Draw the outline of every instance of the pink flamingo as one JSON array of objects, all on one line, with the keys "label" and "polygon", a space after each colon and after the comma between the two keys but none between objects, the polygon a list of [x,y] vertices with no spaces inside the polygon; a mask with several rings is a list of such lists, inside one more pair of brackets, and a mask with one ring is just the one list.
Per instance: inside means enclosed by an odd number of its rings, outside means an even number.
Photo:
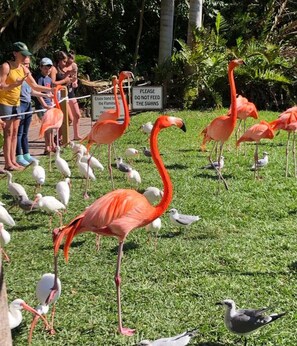
[{"label": "pink flamingo", "polygon": [[256,124],[252,126],[240,137],[236,143],[237,146],[239,146],[241,142],[245,142],[247,141],[256,143],[256,147],[255,149],[254,156],[255,166],[254,177],[256,177],[256,171],[257,173],[259,178],[259,170],[257,169],[258,165],[257,166],[258,158],[258,145],[261,139],[267,138],[268,139],[273,139],[274,137],[274,131],[271,125],[267,122],[263,120],[258,124]]},{"label": "pink flamingo", "polygon": [[[122,327],[121,302],[120,289],[121,281],[120,272],[124,241],[130,232],[137,228],[144,227],[163,214],[172,200],[173,190],[172,183],[163,163],[158,148],[157,140],[159,131],[168,127],[175,126],[185,131],[185,126],[182,119],[164,115],[158,118],[155,123],[151,134],[150,141],[152,156],[161,177],[164,187],[164,192],[161,200],[157,206],[152,206],[144,195],[134,190],[128,189],[119,189],[110,192],[98,199],[67,225],[59,229],[53,230],[55,261],[55,273],[57,278],[57,257],[59,248],[63,238],[67,238],[64,245],[64,255],[67,262],[69,248],[73,239],[76,235],[87,231],[91,231],[100,235],[117,237],[119,242],[115,279],[117,296],[118,318],[118,329],[121,334],[128,335],[133,335],[135,330]],[[49,303],[54,296],[58,288],[56,281],[47,300]]]},{"label": "pink flamingo", "polygon": [[124,134],[130,122],[129,110],[125,94],[124,95],[123,84],[124,80],[130,78],[134,78],[133,73],[129,71],[122,71],[119,76],[119,88],[121,97],[123,102],[124,110],[125,115],[123,123],[120,123],[116,120],[111,120],[97,121],[93,126],[90,132],[82,141],[87,140],[87,145],[88,152],[93,144],[101,145],[102,144],[108,144],[108,164],[113,190],[114,186],[113,180],[111,162],[111,144],[113,143]]}]

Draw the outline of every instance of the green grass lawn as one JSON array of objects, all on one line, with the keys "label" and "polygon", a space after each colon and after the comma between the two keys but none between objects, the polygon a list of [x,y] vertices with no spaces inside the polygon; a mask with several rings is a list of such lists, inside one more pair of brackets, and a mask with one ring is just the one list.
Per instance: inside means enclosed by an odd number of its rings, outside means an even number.
[{"label": "green grass lawn", "polygon": [[[199,151],[202,138],[198,136],[202,129],[216,116],[223,114],[225,110],[211,112],[173,112],[169,114],[183,118],[187,127],[186,134],[173,127],[160,132],[159,141],[160,151],[173,183],[174,194],[171,206],[186,214],[200,215],[202,219],[185,230],[171,226],[167,211],[162,217],[162,227],[158,235],[156,248],[143,228],[130,233],[125,244],[122,265],[122,305],[124,326],[137,329],[134,337],[123,337],[117,333],[117,313],[114,277],[117,253],[117,238],[103,238],[99,252],[95,251],[95,235],[89,232],[75,237],[70,250],[69,263],[65,263],[61,250],[59,257],[59,276],[62,282],[62,294],[57,304],[55,321],[56,335],[52,336],[44,332],[40,322],[34,332],[32,345],[133,345],[143,339],[153,339],[175,335],[189,329],[198,328],[199,332],[192,345],[242,345],[237,336],[227,331],[223,323],[224,310],[214,304],[218,301],[228,298],[234,299],[239,307],[252,308],[271,306],[275,312],[289,312],[285,317],[264,328],[249,339],[256,345],[278,345],[293,346],[297,344],[296,284],[297,256],[296,233],[297,229],[296,212],[297,181],[293,173],[293,162],[291,157],[289,178],[285,178],[285,147],[287,135],[281,131],[272,141],[264,140],[260,146],[260,156],[264,150],[269,153],[269,165],[260,172],[261,179],[255,180],[250,169],[253,162],[254,143],[242,144],[237,153],[233,136],[224,148],[225,164],[223,174],[229,185],[228,192],[221,183],[219,194],[216,172],[201,169],[208,161],[208,152]],[[53,259],[52,238],[49,229],[48,216],[40,212],[26,215],[23,211],[15,208],[10,211],[17,225],[11,229],[12,241],[6,248],[12,262],[4,264],[9,301],[19,298],[36,307],[35,287],[42,274],[53,271]],[[72,160],[72,191],[68,210],[64,217],[65,225],[95,200],[111,190],[107,167],[107,147],[100,147],[100,160],[107,169],[96,174],[97,180],[91,185],[90,200],[84,200],[78,172]],[[129,129],[116,144],[117,155],[122,157],[127,146],[139,149],[148,144],[146,135],[140,132],[139,126],[158,117],[157,113],[150,112],[132,117]],[[140,172],[142,178],[141,191],[150,186],[163,187],[153,163],[142,154],[131,165]],[[13,331],[13,345],[26,345],[31,316],[24,312],[23,324]],[[30,197],[34,199],[34,186],[30,167],[27,171],[14,173],[14,181],[24,184]],[[42,195],[55,195],[55,185],[60,179],[59,173],[55,170],[47,175],[46,183],[42,188]],[[130,188],[121,172],[113,170],[116,188]],[[11,199],[7,191],[6,180],[1,180],[1,201],[9,205]],[[272,120],[277,117],[278,113],[260,112],[260,119]],[[69,161],[72,155],[70,149],[66,148],[61,155]],[[40,163],[48,168],[48,158],[43,157]],[[54,216],[54,227],[59,226],[59,219]],[[256,122],[249,119],[248,127]]]}]

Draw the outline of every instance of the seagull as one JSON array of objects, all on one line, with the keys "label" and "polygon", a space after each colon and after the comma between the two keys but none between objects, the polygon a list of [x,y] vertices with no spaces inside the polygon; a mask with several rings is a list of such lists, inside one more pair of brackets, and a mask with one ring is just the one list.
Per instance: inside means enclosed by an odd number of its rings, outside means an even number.
[{"label": "seagull", "polygon": [[148,134],[150,134],[153,128],[153,125],[151,121],[146,123],[142,125],[141,125],[140,129],[141,129],[143,133]]},{"label": "seagull", "polygon": [[150,149],[146,148],[148,147],[143,147],[143,154],[147,157],[152,157],[152,155]]},{"label": "seagull", "polygon": [[172,337],[164,338],[159,339],[154,341],[144,340],[139,343],[138,342],[138,346],[186,346],[196,334],[197,334],[198,330],[193,330],[191,331],[187,331],[181,334]]},{"label": "seagull", "polygon": [[255,170],[255,168],[258,168],[257,169],[265,167],[268,163],[268,154],[267,152],[263,152],[263,158],[258,160],[255,167],[255,164],[253,164],[252,168],[251,166],[251,170]]},{"label": "seagull", "polygon": [[33,201],[29,199],[25,199],[24,196],[19,196],[17,203],[20,208],[26,212],[30,212],[38,209],[37,205],[36,204],[35,206]]},{"label": "seagull", "polygon": [[156,187],[149,186],[146,190],[145,190],[143,194],[147,199],[150,203],[150,204],[154,204],[154,202],[158,201],[162,198],[163,194],[163,191]]},{"label": "seagull", "polygon": [[128,164],[123,161],[122,157],[119,157],[115,159],[117,168],[118,169],[122,172],[126,173],[130,171],[130,169],[132,169],[131,165]]},{"label": "seagull", "polygon": [[[251,333],[255,332],[259,328],[264,326],[285,315],[287,313],[282,313],[278,314],[274,313],[270,315],[264,315],[264,312],[270,308],[252,309],[241,309],[237,310],[236,306],[234,301],[230,299],[226,299],[221,302],[216,303],[216,305],[221,305],[226,308],[225,317],[225,324],[228,330],[235,334],[244,336]],[[245,346],[247,342],[245,338]]]},{"label": "seagull", "polygon": [[2,252],[6,261],[9,262],[10,260],[8,256],[4,250],[3,247],[9,243],[11,239],[11,237],[8,231],[5,230],[4,227],[3,223],[0,223],[0,252]]},{"label": "seagull", "polygon": [[65,177],[69,177],[71,176],[71,172],[68,164],[67,161],[60,156],[61,149],[58,145],[56,148],[55,159],[55,164],[59,172]]},{"label": "seagull", "polygon": [[181,214],[176,210],[178,209],[170,209],[169,214],[170,212],[170,219],[173,224],[179,226],[183,226],[183,227],[191,225],[194,222],[200,220],[200,217],[198,216],[187,215]]},{"label": "seagull", "polygon": [[222,169],[224,166],[224,156],[221,156],[220,158],[220,162],[216,161],[211,164],[205,165],[207,166],[202,167],[202,169],[220,169],[218,168]]}]

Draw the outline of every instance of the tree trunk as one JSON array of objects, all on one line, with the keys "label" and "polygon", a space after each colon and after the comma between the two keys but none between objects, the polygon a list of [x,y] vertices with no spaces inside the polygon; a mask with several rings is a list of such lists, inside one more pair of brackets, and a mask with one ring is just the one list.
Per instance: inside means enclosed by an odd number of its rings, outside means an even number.
[{"label": "tree trunk", "polygon": [[2,256],[0,252],[0,345],[3,346],[11,346],[12,344],[11,335],[11,331],[9,327],[8,320],[8,307],[6,289],[4,278],[2,263]]},{"label": "tree trunk", "polygon": [[187,43],[190,48],[193,48],[193,30],[196,28],[201,28],[202,26],[202,10],[203,0],[190,0],[189,18],[187,36]]},{"label": "tree trunk", "polygon": [[139,55],[139,48],[142,31],[143,25],[143,18],[144,14],[145,0],[142,0],[141,9],[140,8],[139,19],[139,25],[138,34],[137,34],[135,50],[133,62],[132,72],[135,73],[136,68]]},{"label": "tree trunk", "polygon": [[158,65],[160,65],[166,61],[167,59],[171,57],[173,44],[173,33],[174,11],[174,0],[162,0],[161,3],[160,27],[159,52]]}]

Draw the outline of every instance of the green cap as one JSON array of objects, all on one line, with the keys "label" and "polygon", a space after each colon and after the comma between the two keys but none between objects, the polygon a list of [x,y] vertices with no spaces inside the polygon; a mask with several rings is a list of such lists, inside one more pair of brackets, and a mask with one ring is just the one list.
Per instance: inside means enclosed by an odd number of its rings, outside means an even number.
[{"label": "green cap", "polygon": [[27,45],[22,42],[16,42],[14,43],[13,43],[12,47],[12,51],[19,52],[24,56],[31,56],[32,54],[28,49]]}]

